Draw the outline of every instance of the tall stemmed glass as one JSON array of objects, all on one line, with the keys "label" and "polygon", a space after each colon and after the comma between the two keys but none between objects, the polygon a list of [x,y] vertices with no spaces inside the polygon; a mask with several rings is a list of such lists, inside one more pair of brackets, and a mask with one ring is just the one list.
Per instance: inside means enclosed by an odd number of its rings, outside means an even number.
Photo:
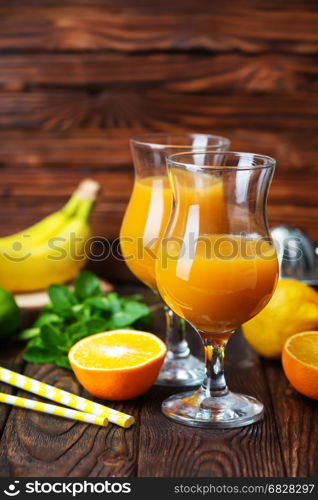
[{"label": "tall stemmed glass", "polygon": [[[228,148],[229,140],[223,137],[201,134],[182,134],[154,133],[136,137],[131,140],[132,153],[135,171],[135,183],[129,204],[124,217],[120,233],[120,241],[122,253],[129,268],[137,277],[156,292],[157,288],[155,273],[155,261],[160,240],[165,231],[172,207],[172,194],[166,169],[166,157],[170,154],[182,151],[203,150],[223,150]],[[170,308],[166,306],[165,310],[167,326],[166,341],[168,350],[165,362],[156,382],[161,385],[186,386],[199,385],[202,381],[204,374],[204,365],[200,360],[191,354],[185,335],[185,321],[176,319]]]},{"label": "tall stemmed glass", "polygon": [[174,207],[168,227],[159,249],[156,267],[156,278],[159,291],[166,304],[177,314],[187,320],[200,334],[205,349],[206,373],[202,386],[197,391],[174,395],[163,402],[162,409],[165,415],[184,424],[201,427],[236,427],[249,424],[260,419],[263,414],[263,405],[253,397],[232,393],[228,390],[224,376],[224,351],[229,337],[243,323],[262,310],[271,297],[276,285],[278,274],[277,258],[266,221],[266,199],[276,160],[266,156],[246,153],[220,152],[192,152],[171,155],[167,161],[169,175],[174,197]]}]

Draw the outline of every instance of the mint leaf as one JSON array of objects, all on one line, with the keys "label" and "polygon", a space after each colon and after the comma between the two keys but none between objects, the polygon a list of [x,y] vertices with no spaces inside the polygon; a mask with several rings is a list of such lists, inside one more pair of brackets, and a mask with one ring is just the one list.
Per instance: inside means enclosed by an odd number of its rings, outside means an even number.
[{"label": "mint leaf", "polygon": [[45,312],[54,312],[53,306],[51,302],[50,302],[44,306],[41,314]]},{"label": "mint leaf", "polygon": [[128,301],[123,305],[123,309],[126,314],[130,316],[130,322],[133,323],[140,318],[148,314],[149,314],[149,309],[145,304],[135,301]]},{"label": "mint leaf", "polygon": [[23,358],[25,361],[37,363],[43,363],[54,362],[56,357],[56,354],[50,350],[45,348],[34,346],[30,346],[32,347],[27,347],[26,351],[24,353]]},{"label": "mint leaf", "polygon": [[108,321],[102,318],[92,318],[84,322],[78,322],[71,325],[67,328],[66,332],[72,343],[73,344],[79,340],[85,337],[96,333],[100,333],[104,331],[108,328]]},{"label": "mint leaf", "polygon": [[27,347],[39,347],[44,348],[44,345],[41,338],[40,333],[39,335],[33,338],[28,342]]},{"label": "mint leaf", "polygon": [[110,311],[111,307],[111,303],[108,298],[109,297],[103,296],[99,296],[101,297],[94,297],[88,298],[85,300],[85,304],[86,304],[97,309],[104,311]]},{"label": "mint leaf", "polygon": [[67,355],[58,355],[60,356],[56,357],[54,361],[56,365],[62,368],[65,368],[71,370],[71,366],[68,359]]},{"label": "mint leaf", "polygon": [[70,325],[68,326],[66,330],[66,334],[68,337],[70,341],[71,345],[72,345],[82,338],[83,338],[89,335],[85,322],[77,322]]},{"label": "mint leaf", "polygon": [[54,284],[48,288],[48,294],[52,303],[54,312],[60,316],[71,319],[73,317],[72,306],[74,306],[77,302],[75,295],[69,290],[67,286]]},{"label": "mint leaf", "polygon": [[63,322],[63,319],[56,314],[54,313],[47,312],[43,312],[38,318],[35,322],[34,325],[36,327],[40,327],[45,324],[55,323],[59,323]]},{"label": "mint leaf", "polygon": [[90,306],[85,303],[81,303],[83,304],[78,304],[72,307],[72,310],[75,318],[80,321],[84,321],[90,318],[92,314],[91,315],[91,311]]},{"label": "mint leaf", "polygon": [[34,327],[32,328],[26,329],[21,332],[18,337],[21,340],[28,340],[33,338],[39,335],[40,333],[40,328]]},{"label": "mint leaf", "polygon": [[20,334],[20,338],[28,341],[24,356],[27,361],[40,363],[53,362],[58,366],[70,368],[66,353],[73,344],[84,337],[107,330],[120,328],[141,329],[148,324],[151,318],[150,309],[143,303],[139,294],[128,297],[122,297],[115,293],[104,294],[101,290],[98,278],[90,272],[84,270],[77,279],[74,292],[70,291],[65,285],[51,285],[48,290],[50,302],[43,310],[32,328],[25,330]]},{"label": "mint leaf", "polygon": [[130,323],[129,319],[129,315],[121,311],[118,311],[118,312],[114,314],[112,318],[110,320],[108,326],[110,330],[119,329],[128,326]]},{"label": "mint leaf", "polygon": [[70,347],[67,336],[57,328],[50,324],[44,324],[41,329],[41,339],[44,347],[56,351],[59,349],[67,350]]},{"label": "mint leaf", "polygon": [[144,316],[148,315],[149,311],[148,307],[144,304],[138,302],[132,301],[130,302],[126,301],[123,305],[122,310],[115,313],[112,317],[109,323],[109,328],[115,329],[120,328],[131,325]]},{"label": "mint leaf", "polygon": [[119,298],[117,293],[112,292],[107,295],[107,298],[109,302],[109,308],[111,312],[115,313],[121,310],[122,304],[122,299]]},{"label": "mint leaf", "polygon": [[88,335],[89,335],[97,333],[100,333],[104,331],[108,328],[108,323],[109,323],[106,319],[102,318],[92,318],[85,322],[86,329],[87,327]]},{"label": "mint leaf", "polygon": [[133,329],[144,331],[148,329],[147,328],[149,325],[153,320],[154,319],[152,314],[149,312],[147,315],[143,316],[140,318],[135,322],[134,321]]},{"label": "mint leaf", "polygon": [[88,271],[81,272],[76,280],[74,287],[77,298],[82,301],[87,298],[102,294],[100,282],[96,276],[92,272]]}]

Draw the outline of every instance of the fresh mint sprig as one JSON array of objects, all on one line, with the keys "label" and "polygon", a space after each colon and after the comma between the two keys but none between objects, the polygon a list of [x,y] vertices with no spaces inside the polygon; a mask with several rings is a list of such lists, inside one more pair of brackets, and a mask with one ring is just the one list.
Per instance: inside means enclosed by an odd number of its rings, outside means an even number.
[{"label": "fresh mint sprig", "polygon": [[113,330],[123,328],[145,328],[151,319],[149,307],[141,301],[141,296],[122,297],[116,293],[103,293],[98,278],[89,271],[83,271],[78,277],[72,291],[66,285],[53,284],[47,289],[50,301],[44,308],[35,322],[32,328],[22,331],[19,338],[28,341],[23,357],[27,362],[43,363],[52,362],[58,366],[70,369],[67,354],[72,345],[84,337],[107,330]]}]

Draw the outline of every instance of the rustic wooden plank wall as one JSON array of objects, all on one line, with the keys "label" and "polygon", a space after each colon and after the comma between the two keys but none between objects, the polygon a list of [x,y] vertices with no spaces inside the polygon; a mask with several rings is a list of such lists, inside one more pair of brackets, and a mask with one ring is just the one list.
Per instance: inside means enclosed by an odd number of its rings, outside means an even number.
[{"label": "rustic wooden plank wall", "polygon": [[133,134],[145,131],[197,131],[222,134],[232,138],[233,149],[271,154],[277,158],[278,166],[269,201],[270,224],[287,223],[300,226],[318,242],[318,119],[318,5],[316,0],[202,0],[198,2],[187,0],[136,1],[122,0],[9,0],[0,0],[0,235],[22,228],[58,207],[83,176],[92,175],[103,184],[104,193],[94,216],[94,230],[105,237],[116,238],[134,178],[127,139]]}]

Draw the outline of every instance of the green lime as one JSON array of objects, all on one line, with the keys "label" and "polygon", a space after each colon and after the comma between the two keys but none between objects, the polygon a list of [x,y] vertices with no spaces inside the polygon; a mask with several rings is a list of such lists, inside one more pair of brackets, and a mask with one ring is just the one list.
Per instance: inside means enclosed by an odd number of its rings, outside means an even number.
[{"label": "green lime", "polygon": [[16,331],[20,324],[20,311],[13,296],[10,292],[5,289],[0,287],[0,339],[4,338],[9,335]]}]

